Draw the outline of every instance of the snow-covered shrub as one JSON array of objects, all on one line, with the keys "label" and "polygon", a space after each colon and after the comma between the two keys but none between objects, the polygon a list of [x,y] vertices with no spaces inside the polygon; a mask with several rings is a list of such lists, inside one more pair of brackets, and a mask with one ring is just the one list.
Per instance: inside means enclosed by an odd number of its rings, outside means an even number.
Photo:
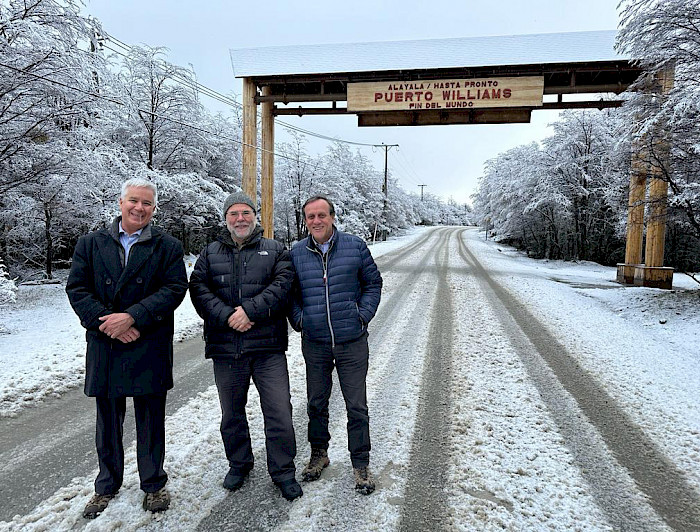
[{"label": "snow-covered shrub", "polygon": [[16,300],[16,296],[17,288],[14,281],[9,277],[1,258],[0,260],[0,306],[7,304],[14,303]]}]

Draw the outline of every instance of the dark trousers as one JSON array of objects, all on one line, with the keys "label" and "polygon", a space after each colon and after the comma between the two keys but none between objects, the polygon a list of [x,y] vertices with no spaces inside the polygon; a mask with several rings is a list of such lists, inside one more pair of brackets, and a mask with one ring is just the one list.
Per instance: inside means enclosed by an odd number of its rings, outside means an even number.
[{"label": "dark trousers", "polygon": [[[158,394],[150,394],[133,397],[137,438],[137,461],[141,489],[145,492],[156,492],[166,484],[168,478],[163,468],[165,452],[165,417],[166,393]],[[95,491],[99,494],[115,494],[122,485],[124,468],[123,425],[126,409],[126,397],[112,398],[96,397],[97,411],[96,436],[96,444],[99,466],[99,473],[95,481]]]},{"label": "dark trousers", "polygon": [[332,371],[336,367],[341,390],[346,404],[347,418],[348,446],[353,467],[366,467],[369,463],[370,442],[368,410],[366,392],[366,379],[369,355],[367,337],[366,333],[358,339],[344,344],[336,344],[334,348],[330,343],[317,343],[302,338],[302,351],[306,362],[308,429],[308,438],[312,447],[327,449],[331,437],[328,429],[329,419],[329,403],[332,387]]},{"label": "dark trousers", "polygon": [[264,420],[268,471],[273,481],[278,482],[294,478],[295,474],[294,458],[296,454],[296,442],[292,419],[292,408],[286,355],[282,353],[274,353],[227,360],[214,360],[214,373],[222,412],[221,433],[226,454],[230,467],[241,473],[252,468],[254,460],[245,408],[247,400],[251,377],[258,391]]}]

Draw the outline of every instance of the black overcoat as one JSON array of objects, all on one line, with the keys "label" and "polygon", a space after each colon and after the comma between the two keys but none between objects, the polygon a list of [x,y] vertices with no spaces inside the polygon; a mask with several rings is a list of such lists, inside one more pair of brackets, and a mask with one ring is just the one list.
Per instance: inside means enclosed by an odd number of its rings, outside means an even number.
[{"label": "black overcoat", "polygon": [[[86,331],[87,344],[85,392],[88,396],[114,397],[131,396],[164,392],[172,387],[174,312],[184,298],[187,288],[187,279],[183,258],[183,248],[178,240],[149,225],[143,231],[140,238],[131,248],[127,267],[123,268],[123,249],[118,239],[118,217],[109,229],[98,230],[80,238],[76,246],[66,288],[70,302]],[[136,341],[125,344],[99,331],[99,317],[118,312],[127,312],[135,319],[134,327],[141,333]]]}]

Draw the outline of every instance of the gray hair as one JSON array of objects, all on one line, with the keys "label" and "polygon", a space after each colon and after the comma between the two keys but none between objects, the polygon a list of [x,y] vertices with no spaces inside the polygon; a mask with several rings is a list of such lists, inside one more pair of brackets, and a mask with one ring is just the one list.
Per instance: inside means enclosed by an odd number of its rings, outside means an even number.
[{"label": "gray hair", "polygon": [[147,188],[153,192],[154,200],[154,208],[157,204],[158,194],[156,185],[153,182],[143,178],[131,178],[123,183],[121,189],[121,199],[125,199],[127,194],[127,189],[131,187],[138,188]]}]

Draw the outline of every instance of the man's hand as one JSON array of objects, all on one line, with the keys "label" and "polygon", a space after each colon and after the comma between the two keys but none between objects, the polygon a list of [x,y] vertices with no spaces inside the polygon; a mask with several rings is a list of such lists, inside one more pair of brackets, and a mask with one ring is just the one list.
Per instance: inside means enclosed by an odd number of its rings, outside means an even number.
[{"label": "man's hand", "polygon": [[132,326],[126,332],[116,338],[123,343],[128,343],[132,342],[136,340],[140,337],[140,333],[137,329]]},{"label": "man's hand", "polygon": [[239,306],[234,309],[234,313],[229,317],[228,322],[229,326],[235,330],[239,332],[245,332],[251,328],[255,323],[250,321],[247,315],[242,307]]},{"label": "man's hand", "polygon": [[99,326],[99,330],[107,335],[111,338],[118,338],[126,333],[132,326],[135,322],[132,316],[127,313],[114,313],[99,318],[103,323]]}]

